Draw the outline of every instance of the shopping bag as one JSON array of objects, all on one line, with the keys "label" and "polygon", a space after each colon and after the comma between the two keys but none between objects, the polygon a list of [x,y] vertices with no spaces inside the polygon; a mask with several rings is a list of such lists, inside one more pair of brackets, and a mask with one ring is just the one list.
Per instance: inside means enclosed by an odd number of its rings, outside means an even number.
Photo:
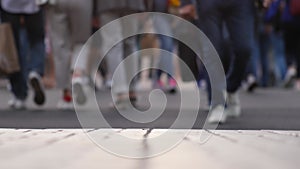
[{"label": "shopping bag", "polygon": [[12,29],[10,24],[6,23],[1,23],[0,26],[0,76],[6,76],[13,73],[20,71],[20,67],[18,59],[17,49],[16,48],[13,34]]}]

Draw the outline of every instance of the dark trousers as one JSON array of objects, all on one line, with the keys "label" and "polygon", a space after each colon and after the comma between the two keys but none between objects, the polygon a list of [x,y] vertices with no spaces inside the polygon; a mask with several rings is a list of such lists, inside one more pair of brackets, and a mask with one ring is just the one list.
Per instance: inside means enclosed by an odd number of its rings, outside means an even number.
[{"label": "dark trousers", "polygon": [[[12,91],[15,96],[19,99],[24,100],[27,96],[27,83],[26,78],[27,80],[26,71],[35,71],[41,75],[43,75],[44,71],[45,51],[45,47],[44,40],[45,36],[44,23],[44,16],[42,10],[37,13],[33,14],[12,14],[5,11],[1,9],[1,21],[11,23],[13,31],[19,58],[20,68],[21,66],[21,71],[17,73],[10,75],[9,79],[12,87]],[[24,37],[27,37],[29,45],[23,43],[27,43],[27,41],[24,42]],[[22,28],[26,29],[26,33],[21,33]],[[21,24],[21,20],[22,16],[24,20],[24,25]],[[23,47],[28,46],[28,50]]]},{"label": "dark trousers", "polygon": [[238,90],[245,75],[248,62],[251,55],[252,47],[254,36],[254,4],[253,0],[226,0],[228,1],[220,0],[197,0],[198,6],[198,13],[199,17],[198,26],[210,40],[216,49],[220,56],[222,61],[225,54],[224,43],[223,24],[225,23],[229,34],[229,38],[233,52],[233,56],[230,58],[228,71],[226,76],[227,78],[227,91],[232,94]]},{"label": "dark trousers", "polygon": [[[295,24],[290,24],[286,23],[284,27],[284,35],[286,50],[286,54],[290,63],[293,61],[290,60],[295,60],[297,65],[297,78],[300,78],[300,26],[294,25]],[[292,64],[288,65],[290,66]]]}]

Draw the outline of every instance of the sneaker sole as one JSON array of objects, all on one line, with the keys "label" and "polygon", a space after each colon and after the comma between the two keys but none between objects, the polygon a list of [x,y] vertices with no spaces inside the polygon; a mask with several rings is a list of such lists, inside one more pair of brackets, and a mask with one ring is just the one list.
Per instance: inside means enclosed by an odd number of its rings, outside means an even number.
[{"label": "sneaker sole", "polygon": [[45,94],[38,79],[36,78],[32,78],[30,81],[30,83],[34,91],[34,102],[38,105],[43,105],[45,102]]},{"label": "sneaker sole", "polygon": [[74,90],[76,98],[76,103],[80,104],[81,105],[85,104],[87,100],[86,96],[84,92],[83,86],[81,84],[77,83],[75,83],[74,86]]}]

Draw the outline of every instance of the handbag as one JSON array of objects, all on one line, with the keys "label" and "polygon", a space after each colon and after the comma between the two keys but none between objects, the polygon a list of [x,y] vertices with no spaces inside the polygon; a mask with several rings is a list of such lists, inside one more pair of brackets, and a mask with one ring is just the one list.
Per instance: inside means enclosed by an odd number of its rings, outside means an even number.
[{"label": "handbag", "polygon": [[15,44],[14,38],[11,26],[9,23],[1,23],[0,26],[0,76],[6,76],[16,72],[20,71],[20,67],[18,57],[17,50]]}]

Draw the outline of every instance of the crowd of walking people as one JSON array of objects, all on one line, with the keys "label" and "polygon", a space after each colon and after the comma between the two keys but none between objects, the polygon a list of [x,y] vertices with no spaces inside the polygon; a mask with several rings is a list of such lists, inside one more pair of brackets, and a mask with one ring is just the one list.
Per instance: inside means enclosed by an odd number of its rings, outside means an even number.
[{"label": "crowd of walking people", "polygon": [[[131,14],[149,11],[176,14],[196,25],[209,39],[218,53],[222,62],[226,76],[227,89],[218,91],[224,100],[208,102],[212,112],[208,119],[210,123],[225,122],[227,118],[240,116],[241,109],[238,92],[242,85],[249,92],[253,92],[258,87],[268,87],[272,86],[292,88],[300,92],[300,0],[160,0],[17,0],[0,0],[1,23],[11,23],[20,66],[20,70],[7,76],[10,83],[9,89],[13,96],[8,105],[14,109],[26,109],[26,100],[28,96],[28,88],[32,89],[34,93],[34,102],[38,105],[42,105],[47,101],[42,78],[45,74],[45,66],[52,62],[46,61],[47,56],[53,56],[54,69],[56,86],[62,92],[57,104],[58,108],[64,109],[73,107],[73,101],[83,105],[87,99],[84,89],[88,82],[85,78],[90,74],[89,57],[79,57],[82,48],[93,32],[102,26],[121,17]],[[115,104],[132,103],[137,102],[137,97],[135,81],[128,87],[128,77],[136,72],[140,61],[132,59],[128,65],[119,66],[124,58],[138,50],[141,46],[143,35],[128,38],[114,46],[113,49],[107,49],[115,39],[122,39],[123,24],[119,22],[119,26],[101,34],[101,51],[109,51],[105,58],[105,64],[100,64],[99,71],[105,81],[105,86],[110,87],[117,99]],[[177,51],[182,59],[191,52],[175,39],[157,34],[153,43],[159,42],[157,47],[171,53]],[[164,70],[168,70],[167,79],[167,93],[176,93],[176,87],[174,57],[159,56],[158,65]],[[200,64],[196,64],[195,78],[198,82],[200,88],[205,82],[209,100],[211,100],[211,85],[207,73]],[[180,25],[175,28],[171,26],[172,22],[158,17],[152,24],[157,31],[167,31],[171,33],[176,29],[180,29]],[[151,72],[154,87],[164,88],[164,84],[161,79],[162,71],[158,70]],[[131,29],[139,29],[138,22],[128,23]],[[114,73],[118,66],[122,73],[113,78]],[[225,113],[222,103],[226,101]],[[170,9],[175,9],[178,13],[174,12]]]}]

